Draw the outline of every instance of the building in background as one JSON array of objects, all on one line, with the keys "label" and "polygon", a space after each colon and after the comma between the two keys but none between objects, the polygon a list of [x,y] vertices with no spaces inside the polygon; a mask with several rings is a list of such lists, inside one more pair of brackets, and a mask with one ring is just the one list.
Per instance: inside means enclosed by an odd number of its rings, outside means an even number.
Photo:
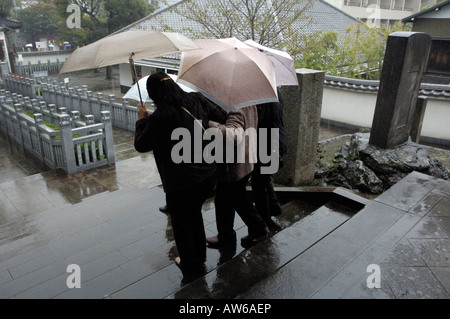
[{"label": "building in background", "polygon": [[15,57],[13,50],[12,52],[9,39],[10,33],[21,28],[23,26],[23,22],[7,18],[0,18],[0,61],[7,62],[9,72],[14,72],[13,64]]},{"label": "building in background", "polygon": [[402,19],[402,23],[412,23],[412,31],[423,32],[430,34],[433,37],[439,37],[450,38],[450,1],[447,0],[420,12],[408,16]]},{"label": "building in background", "polygon": [[424,81],[428,83],[450,84],[450,0],[447,0],[429,8],[404,18],[402,23],[412,23],[412,31],[417,32],[424,32],[432,36],[432,41],[428,63],[427,70],[424,76]]},{"label": "building in background", "polygon": [[365,22],[371,23],[377,27],[383,24],[391,27],[395,22],[400,21],[406,17],[411,15],[417,13],[424,8],[443,2],[442,0],[326,0],[326,1],[351,15]]}]

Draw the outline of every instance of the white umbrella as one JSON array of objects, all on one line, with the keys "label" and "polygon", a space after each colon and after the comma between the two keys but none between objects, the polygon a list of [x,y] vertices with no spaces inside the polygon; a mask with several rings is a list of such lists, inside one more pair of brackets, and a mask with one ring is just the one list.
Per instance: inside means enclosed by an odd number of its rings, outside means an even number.
[{"label": "white umbrella", "polygon": [[[148,95],[148,93],[146,87],[146,83],[149,76],[146,76],[142,78],[129,89],[123,97],[124,98],[132,99],[140,102],[140,97],[139,92],[140,90],[141,94],[143,102],[153,102],[153,101]],[[186,92],[196,92],[195,90],[190,88],[185,85],[178,83],[177,84]],[[175,81],[176,81],[178,77],[176,75],[172,74],[167,74]],[[139,84],[139,89],[138,87]]]},{"label": "white umbrella", "polygon": [[295,68],[295,62],[293,58],[287,53],[283,51],[270,48],[262,45],[252,40],[247,40],[243,42],[257,49],[266,54],[272,61],[274,65],[277,86],[288,85],[298,85],[298,81]]}]

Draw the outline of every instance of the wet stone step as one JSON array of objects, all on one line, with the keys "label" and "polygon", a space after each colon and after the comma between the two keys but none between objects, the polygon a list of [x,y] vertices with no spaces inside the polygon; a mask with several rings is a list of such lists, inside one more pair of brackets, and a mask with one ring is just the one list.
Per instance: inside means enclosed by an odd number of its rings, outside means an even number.
[{"label": "wet stone step", "polygon": [[290,226],[316,210],[318,207],[304,201],[300,200],[293,200],[281,206],[283,213],[279,216],[273,217],[273,220],[283,229]]},{"label": "wet stone step", "polygon": [[347,221],[352,215],[343,213],[334,209],[335,204],[329,203],[321,207],[297,222],[258,245],[244,252],[244,257],[248,260],[253,262],[264,268],[270,272],[274,272],[292,260]]},{"label": "wet stone step", "polygon": [[[285,228],[274,235],[243,251],[231,259],[212,270],[203,277],[183,287],[167,298],[247,298],[252,286],[271,275],[319,241],[348,220],[354,212],[337,203],[328,203],[318,208],[304,202],[296,200],[283,206],[283,216],[278,218]],[[257,298],[257,296],[249,296],[249,298]]]}]

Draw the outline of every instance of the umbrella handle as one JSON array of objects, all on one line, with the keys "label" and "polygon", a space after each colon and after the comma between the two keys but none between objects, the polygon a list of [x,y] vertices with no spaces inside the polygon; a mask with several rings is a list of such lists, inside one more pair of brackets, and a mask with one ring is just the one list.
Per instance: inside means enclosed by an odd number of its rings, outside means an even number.
[{"label": "umbrella handle", "polygon": [[144,106],[144,104],[142,100],[142,97],[138,81],[137,76],[137,74],[134,62],[133,60],[134,52],[132,52],[129,59],[130,64],[132,68],[131,71],[133,79],[137,85],[140,101],[142,106]]}]

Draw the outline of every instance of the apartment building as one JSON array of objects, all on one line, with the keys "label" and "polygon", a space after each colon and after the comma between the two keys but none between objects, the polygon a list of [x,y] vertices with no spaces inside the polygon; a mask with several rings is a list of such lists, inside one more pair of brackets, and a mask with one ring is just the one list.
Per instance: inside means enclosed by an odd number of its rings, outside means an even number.
[{"label": "apartment building", "polygon": [[423,8],[434,5],[443,1],[444,0],[324,0],[347,13],[372,25],[378,27],[382,24],[392,26],[395,22],[400,21],[404,18],[418,12]]}]

